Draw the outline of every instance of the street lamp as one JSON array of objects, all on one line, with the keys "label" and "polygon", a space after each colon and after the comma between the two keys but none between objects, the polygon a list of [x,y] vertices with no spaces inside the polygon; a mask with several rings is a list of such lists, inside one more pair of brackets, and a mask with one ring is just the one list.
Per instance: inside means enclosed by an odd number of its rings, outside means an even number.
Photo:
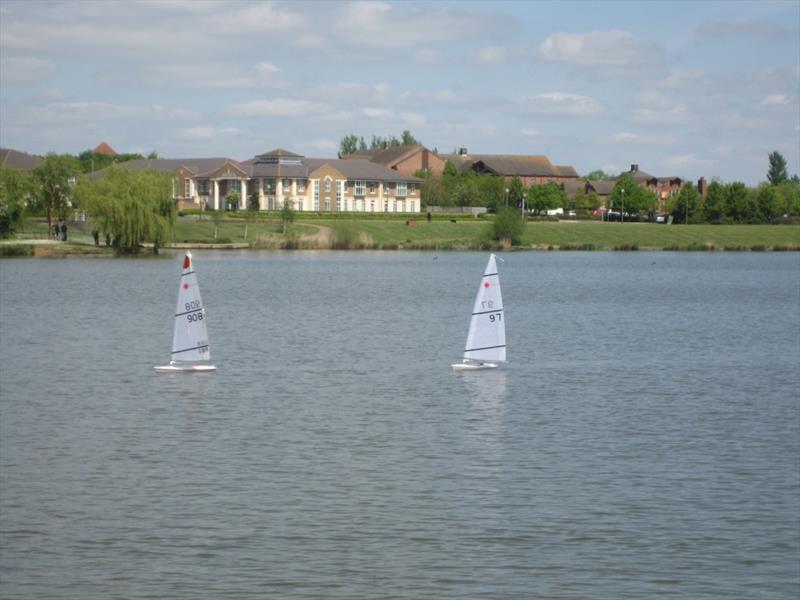
[{"label": "street lamp", "polygon": [[624,188],[620,188],[621,194],[621,201],[620,222],[624,222],[624,195],[625,191]]},{"label": "street lamp", "polygon": [[508,200],[509,188],[505,188],[505,206],[507,209],[508,205]]}]

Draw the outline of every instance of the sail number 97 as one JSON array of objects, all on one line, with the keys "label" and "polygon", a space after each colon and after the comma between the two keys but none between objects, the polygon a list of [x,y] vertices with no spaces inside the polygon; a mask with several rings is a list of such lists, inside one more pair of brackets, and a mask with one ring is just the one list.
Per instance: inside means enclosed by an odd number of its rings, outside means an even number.
[{"label": "sail number 97", "polygon": [[496,313],[498,314],[493,314],[489,315],[489,319],[491,323],[503,321],[502,320],[502,313]]}]

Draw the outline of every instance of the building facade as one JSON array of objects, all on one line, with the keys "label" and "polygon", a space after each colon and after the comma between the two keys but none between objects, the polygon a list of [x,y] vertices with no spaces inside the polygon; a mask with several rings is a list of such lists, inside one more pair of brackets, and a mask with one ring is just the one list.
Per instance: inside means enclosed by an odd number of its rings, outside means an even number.
[{"label": "building facade", "polygon": [[227,210],[242,210],[253,207],[263,210],[280,210],[285,204],[297,211],[415,213],[420,212],[422,179],[392,170],[363,159],[330,159],[308,158],[280,148],[241,162],[226,158],[182,159],[143,159],[120,163],[126,168],[137,170],[147,168],[174,173],[173,194],[178,209]]}]

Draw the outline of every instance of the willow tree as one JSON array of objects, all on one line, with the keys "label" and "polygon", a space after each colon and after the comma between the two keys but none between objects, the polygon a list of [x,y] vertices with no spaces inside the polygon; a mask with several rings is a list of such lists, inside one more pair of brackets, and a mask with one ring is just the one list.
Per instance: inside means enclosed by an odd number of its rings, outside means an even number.
[{"label": "willow tree", "polygon": [[76,194],[95,227],[112,236],[114,249],[119,254],[137,254],[143,242],[152,242],[155,254],[162,244],[172,239],[176,217],[172,194],[172,176],[148,169],[134,172],[118,166],[112,166],[102,178],[84,179],[76,187]]}]

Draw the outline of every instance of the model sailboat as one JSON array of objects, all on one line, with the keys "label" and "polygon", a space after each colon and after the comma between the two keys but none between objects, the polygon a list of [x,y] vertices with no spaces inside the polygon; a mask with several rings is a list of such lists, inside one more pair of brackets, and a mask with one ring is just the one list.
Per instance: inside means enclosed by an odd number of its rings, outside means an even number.
[{"label": "model sailboat", "polygon": [[505,321],[500,284],[495,255],[491,253],[474,302],[466,344],[462,361],[451,366],[456,370],[473,370],[495,368],[502,362],[506,361]]},{"label": "model sailboat", "polygon": [[210,353],[206,323],[206,317],[194,268],[191,252],[187,251],[184,258],[180,281],[174,325],[174,331],[171,358],[169,365],[153,367],[158,372],[207,372],[216,370],[215,366],[208,364]]}]

